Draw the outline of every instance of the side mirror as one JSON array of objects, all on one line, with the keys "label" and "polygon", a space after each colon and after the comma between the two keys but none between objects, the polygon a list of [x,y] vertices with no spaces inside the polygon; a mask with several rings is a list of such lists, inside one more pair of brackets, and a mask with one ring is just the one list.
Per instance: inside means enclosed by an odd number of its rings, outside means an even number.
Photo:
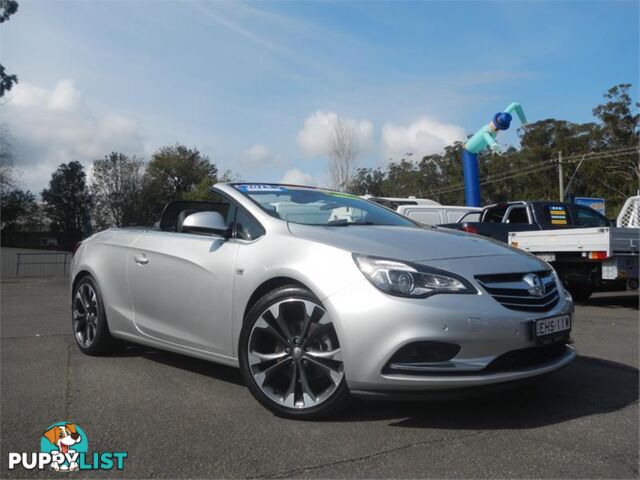
[{"label": "side mirror", "polygon": [[220,213],[211,211],[204,211],[193,213],[187,216],[182,223],[181,228],[182,231],[187,233],[206,234],[214,234],[223,236],[227,239],[230,235],[231,228],[227,226],[224,218]]}]

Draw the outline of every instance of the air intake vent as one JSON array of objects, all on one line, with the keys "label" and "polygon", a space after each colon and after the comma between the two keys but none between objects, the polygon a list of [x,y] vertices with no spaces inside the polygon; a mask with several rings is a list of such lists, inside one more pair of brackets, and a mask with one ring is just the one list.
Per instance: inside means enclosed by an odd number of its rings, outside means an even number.
[{"label": "air intake vent", "polygon": [[477,280],[492,297],[505,307],[514,310],[538,312],[544,312],[550,310],[558,303],[559,295],[554,276],[552,271],[544,271],[540,272],[475,276]]}]

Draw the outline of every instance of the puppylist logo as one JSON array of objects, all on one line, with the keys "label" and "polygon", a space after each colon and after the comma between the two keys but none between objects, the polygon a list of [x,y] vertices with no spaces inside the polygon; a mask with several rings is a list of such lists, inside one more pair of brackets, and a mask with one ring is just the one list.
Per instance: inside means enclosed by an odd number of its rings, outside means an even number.
[{"label": "puppylist logo", "polygon": [[64,422],[57,422],[49,427],[42,435],[40,439],[40,452],[10,452],[8,468],[12,470],[19,466],[28,470],[43,470],[48,468],[60,472],[69,472],[81,470],[123,470],[125,460],[128,456],[127,452],[88,452],[88,439],[83,429],[74,423]]}]

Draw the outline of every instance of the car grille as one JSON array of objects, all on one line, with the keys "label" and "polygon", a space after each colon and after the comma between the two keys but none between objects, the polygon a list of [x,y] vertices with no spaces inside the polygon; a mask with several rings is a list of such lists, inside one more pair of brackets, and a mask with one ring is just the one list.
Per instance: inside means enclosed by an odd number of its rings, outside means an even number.
[{"label": "car grille", "polygon": [[486,275],[476,276],[476,279],[489,294],[497,301],[505,307],[514,310],[538,312],[544,312],[549,310],[555,306],[559,300],[559,293],[556,284],[555,277],[552,271],[544,271],[540,272],[531,272],[539,277],[545,290],[541,296],[537,296],[531,293],[532,286],[525,282],[524,277],[529,273]]},{"label": "car grille", "polygon": [[494,373],[514,371],[540,366],[555,361],[564,355],[568,349],[565,342],[561,342],[541,347],[535,347],[507,352],[493,360],[489,365],[482,370],[482,373]]}]

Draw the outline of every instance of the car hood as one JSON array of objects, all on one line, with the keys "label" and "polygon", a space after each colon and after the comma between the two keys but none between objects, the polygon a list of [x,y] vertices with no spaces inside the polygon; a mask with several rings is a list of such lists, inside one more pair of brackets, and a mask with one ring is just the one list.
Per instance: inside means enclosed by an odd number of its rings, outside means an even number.
[{"label": "car hood", "polygon": [[289,231],[296,237],[327,244],[350,252],[417,262],[420,261],[503,255],[525,255],[503,243],[468,233],[447,229],[357,225],[345,226],[313,226],[293,223],[289,222]]}]

